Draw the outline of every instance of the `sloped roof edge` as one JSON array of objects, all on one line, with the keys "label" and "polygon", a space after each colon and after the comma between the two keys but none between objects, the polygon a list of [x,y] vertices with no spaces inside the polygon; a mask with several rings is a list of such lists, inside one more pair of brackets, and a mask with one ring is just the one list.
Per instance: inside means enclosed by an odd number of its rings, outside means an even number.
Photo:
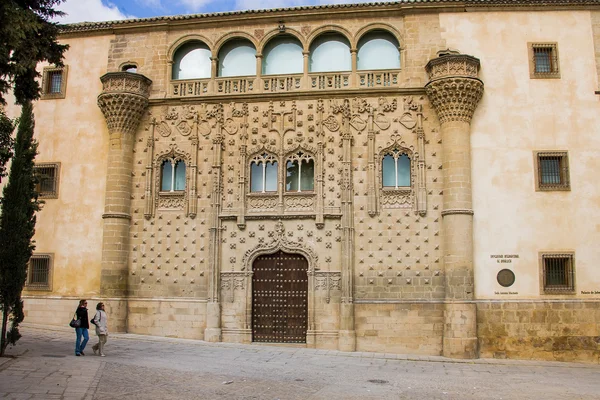
[{"label": "sloped roof edge", "polygon": [[240,15],[255,16],[289,12],[308,11],[323,11],[331,9],[364,9],[385,8],[396,5],[401,8],[406,7],[415,8],[421,6],[429,7],[434,6],[462,6],[466,8],[481,7],[507,7],[514,8],[533,7],[537,8],[550,7],[581,6],[600,6],[600,0],[396,0],[398,1],[380,2],[339,4],[307,6],[253,10],[247,10],[212,13],[179,15],[95,22],[84,22],[72,24],[59,25],[62,34],[79,32],[108,30],[118,27],[134,26],[139,24],[159,22],[165,23],[188,20],[200,20],[208,18],[232,17]]}]

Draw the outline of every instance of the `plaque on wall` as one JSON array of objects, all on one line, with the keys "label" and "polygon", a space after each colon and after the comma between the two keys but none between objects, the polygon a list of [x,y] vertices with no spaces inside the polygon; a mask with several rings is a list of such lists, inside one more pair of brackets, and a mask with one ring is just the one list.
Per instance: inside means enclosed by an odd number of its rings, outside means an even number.
[{"label": "plaque on wall", "polygon": [[500,285],[504,287],[509,287],[513,285],[515,281],[515,275],[513,271],[508,269],[503,269],[498,272],[497,276],[497,280]]}]

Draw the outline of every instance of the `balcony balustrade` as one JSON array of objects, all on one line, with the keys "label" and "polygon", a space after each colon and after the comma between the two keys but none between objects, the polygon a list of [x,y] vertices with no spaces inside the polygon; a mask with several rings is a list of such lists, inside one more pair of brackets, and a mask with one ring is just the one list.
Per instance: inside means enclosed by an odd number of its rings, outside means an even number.
[{"label": "balcony balustrade", "polygon": [[208,78],[188,80],[171,80],[168,97],[173,98],[230,95],[242,95],[266,93],[277,93],[323,91],[334,91],[358,89],[378,89],[399,87],[399,80],[400,70],[373,70],[375,71],[341,72],[330,72],[299,74],[252,76],[217,78]]}]

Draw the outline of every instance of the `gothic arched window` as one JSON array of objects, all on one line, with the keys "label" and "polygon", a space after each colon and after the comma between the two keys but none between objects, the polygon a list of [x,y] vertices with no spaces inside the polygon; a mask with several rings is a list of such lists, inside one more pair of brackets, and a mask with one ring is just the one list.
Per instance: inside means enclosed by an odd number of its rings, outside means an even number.
[{"label": "gothic arched window", "polygon": [[251,174],[250,181],[250,191],[262,193],[269,192],[277,192],[277,181],[278,183],[277,173],[278,163],[276,157],[267,153],[263,153],[252,158],[250,165],[250,170]]},{"label": "gothic arched window", "polygon": [[165,159],[161,166],[161,191],[167,191],[172,192],[185,190],[186,176],[186,166],[184,161],[176,159]]},{"label": "gothic arched window", "polygon": [[291,192],[314,191],[314,173],[315,165],[314,160],[310,155],[300,152],[299,152],[289,157],[286,166],[286,191]]},{"label": "gothic arched window", "polygon": [[382,162],[382,183],[384,188],[394,188],[392,189],[406,188],[411,186],[411,160],[407,153],[397,149],[385,153]]}]

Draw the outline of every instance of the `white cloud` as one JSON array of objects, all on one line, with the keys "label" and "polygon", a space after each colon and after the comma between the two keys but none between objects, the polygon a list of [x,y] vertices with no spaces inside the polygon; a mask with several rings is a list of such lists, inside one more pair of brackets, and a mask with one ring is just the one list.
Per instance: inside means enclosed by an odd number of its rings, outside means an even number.
[{"label": "white cloud", "polygon": [[102,3],[102,0],[67,0],[63,3],[59,4],[56,8],[66,13],[67,15],[55,19],[56,22],[63,23],[69,23],[103,21],[119,20],[124,19],[135,18],[135,16],[127,15],[123,14],[114,4],[110,3],[107,5]]},{"label": "white cloud", "polygon": [[179,0],[178,3],[182,5],[188,12],[197,12],[201,10],[205,5],[215,2],[214,0]]},{"label": "white cloud", "polygon": [[283,8],[301,6],[310,5],[314,4],[314,0],[236,0],[236,10],[253,10],[264,9]]}]

